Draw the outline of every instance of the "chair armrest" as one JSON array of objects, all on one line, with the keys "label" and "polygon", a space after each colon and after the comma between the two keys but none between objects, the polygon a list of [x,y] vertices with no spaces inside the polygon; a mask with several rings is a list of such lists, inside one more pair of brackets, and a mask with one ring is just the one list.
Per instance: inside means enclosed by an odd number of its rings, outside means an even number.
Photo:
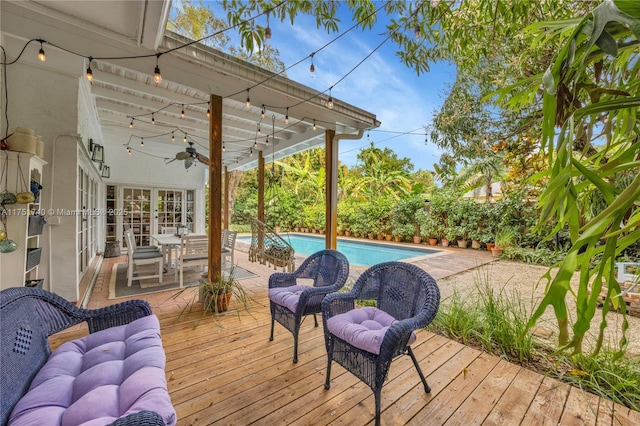
[{"label": "chair armrest", "polygon": [[293,273],[280,272],[276,272],[269,277],[268,288],[272,288],[287,287],[291,286],[296,285],[296,275]]},{"label": "chair armrest", "polygon": [[131,414],[125,417],[119,419],[112,423],[111,426],[150,426],[154,425],[161,426],[166,426],[161,416],[157,413],[153,411],[142,411],[140,412]]},{"label": "chair armrest", "polygon": [[86,321],[88,325],[89,331],[91,333],[112,327],[127,324],[135,320],[152,314],[151,308],[148,302],[141,300],[131,300],[106,307],[93,310],[86,310],[88,317]]},{"label": "chair armrest", "polygon": [[322,302],[322,309],[323,321],[341,313],[345,313],[355,308],[355,299],[353,294],[349,293],[332,293],[325,296]]}]

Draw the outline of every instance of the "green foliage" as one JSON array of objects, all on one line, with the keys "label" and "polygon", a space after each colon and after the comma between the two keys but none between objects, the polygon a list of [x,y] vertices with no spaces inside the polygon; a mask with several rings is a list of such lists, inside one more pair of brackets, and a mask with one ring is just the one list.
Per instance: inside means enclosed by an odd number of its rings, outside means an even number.
[{"label": "green foliage", "polygon": [[474,290],[464,297],[457,291],[449,298],[442,302],[437,315],[429,328],[434,331],[467,344],[478,346],[490,353],[520,362],[529,362],[535,358],[533,336],[531,332],[526,330],[528,316],[526,307],[523,303],[521,295],[515,290],[509,294],[503,289],[497,291],[491,286],[489,272],[484,275],[478,274],[474,279]]},{"label": "green foliage", "polygon": [[303,208],[301,200],[293,193],[284,191],[280,191],[277,197],[275,197],[265,209],[265,223],[272,228],[279,226],[286,230],[290,230],[293,226],[301,220]]},{"label": "green foliage", "polygon": [[532,248],[525,248],[514,246],[506,247],[501,256],[501,258],[509,260],[518,261],[529,264],[534,264],[547,266],[551,266],[555,265],[563,259],[565,254],[561,251],[544,248],[530,249]]},{"label": "green foliage", "polygon": [[416,214],[419,209],[424,209],[425,205],[424,199],[420,196],[413,196],[413,197],[401,200],[394,206],[391,212],[391,223],[392,229],[402,229],[402,233],[393,234],[404,236],[407,234],[409,224],[413,228],[411,236],[419,236],[420,232],[419,223]]},{"label": "green foliage", "polygon": [[[576,353],[582,353],[584,337],[596,313],[599,294],[604,285],[607,289],[595,353],[600,350],[607,325],[606,316],[610,302],[618,307],[620,288],[614,276],[615,259],[640,238],[640,173],[637,113],[640,106],[640,86],[638,82],[638,39],[640,35],[640,10],[621,0],[602,2],[583,18],[558,22],[544,22],[531,26],[526,36],[537,36],[536,43],[553,47],[555,54],[546,72],[532,80],[533,85],[544,84],[543,105],[542,147],[546,153],[549,166],[548,185],[540,199],[542,210],[539,229],[549,224],[555,225],[546,238],[550,239],[564,228],[568,228],[572,245],[554,277],[547,273],[547,293],[532,316],[529,326],[533,326],[547,308],[553,307],[560,328],[559,345]],[[601,193],[607,207],[594,217],[581,208],[580,195],[594,187]],[[617,188],[613,181],[619,173],[630,173],[632,177],[625,188]],[[576,314],[571,325],[566,298],[576,297]],[[533,89],[520,83],[521,96],[516,99],[522,103]],[[570,279],[578,271],[580,278],[578,291],[570,289]],[[622,325],[621,352],[626,348],[626,330],[628,326],[625,320]],[[606,144],[595,148],[598,138],[606,140]],[[591,264],[594,258],[600,258],[598,264]],[[622,313],[626,311],[624,304],[620,304]],[[625,8],[625,12],[618,10],[617,5]]]}]

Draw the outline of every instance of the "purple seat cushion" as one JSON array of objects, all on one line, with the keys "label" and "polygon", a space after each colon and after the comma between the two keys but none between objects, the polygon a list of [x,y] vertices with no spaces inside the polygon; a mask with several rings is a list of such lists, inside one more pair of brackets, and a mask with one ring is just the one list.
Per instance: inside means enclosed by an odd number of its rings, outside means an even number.
[{"label": "purple seat cushion", "polygon": [[167,425],[176,425],[176,415],[168,393],[164,369],[166,360],[160,334],[159,322],[155,315],[149,315],[122,326],[109,328],[63,344],[55,350],[33,380],[28,391],[15,406],[8,421],[10,425],[29,425],[50,424],[76,426],[102,425],[109,424],[121,417],[145,410],[155,411],[161,415]]},{"label": "purple seat cushion", "polygon": [[[378,355],[384,336],[390,325],[398,321],[390,315],[379,309],[372,307],[366,307],[351,310],[345,313],[336,315],[327,320],[327,328],[331,334],[347,342],[353,346],[371,353]],[[416,335],[412,332],[408,345],[412,344],[416,339]]]},{"label": "purple seat cushion", "polygon": [[303,291],[311,287],[302,285],[295,285],[295,286],[271,288],[268,291],[268,295],[270,300],[275,303],[288,309],[293,312],[295,312],[299,301],[300,295]]}]

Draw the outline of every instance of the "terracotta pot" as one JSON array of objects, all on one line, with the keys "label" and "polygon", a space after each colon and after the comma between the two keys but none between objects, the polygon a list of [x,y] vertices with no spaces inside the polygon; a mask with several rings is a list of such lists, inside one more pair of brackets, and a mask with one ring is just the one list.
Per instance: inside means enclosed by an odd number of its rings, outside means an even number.
[{"label": "terracotta pot", "polygon": [[388,241],[392,241],[392,235],[390,234],[386,234],[385,236],[385,240]]},{"label": "terracotta pot", "polygon": [[457,243],[459,248],[466,248],[468,244],[468,240],[462,239],[463,240],[458,240]]},{"label": "terracotta pot", "polygon": [[380,240],[384,240],[384,235],[382,233],[378,233],[377,235],[377,239]]},{"label": "terracotta pot", "polygon": [[445,238],[442,238],[441,241],[442,246],[444,247],[448,247],[449,245],[449,240]]},{"label": "terracotta pot", "polygon": [[480,249],[481,247],[481,242],[477,240],[472,240],[472,248],[475,249]]},{"label": "terracotta pot", "polygon": [[223,312],[227,311],[230,301],[232,295],[230,292],[229,294],[219,295],[217,297],[216,306],[217,312]]},{"label": "terracotta pot", "polygon": [[278,234],[281,232],[281,228],[280,226],[276,226],[275,229],[275,233]]},{"label": "terracotta pot", "polygon": [[432,246],[436,246],[438,241],[438,239],[436,238],[429,238],[429,244]]},{"label": "terracotta pot", "polygon": [[395,236],[394,239],[395,242],[401,242],[402,240],[400,236]]},{"label": "terracotta pot", "polygon": [[345,231],[344,232],[344,233],[346,237],[350,237],[351,235],[351,231],[347,231],[349,230]]},{"label": "terracotta pot", "polygon": [[501,247],[496,247],[494,246],[491,251],[494,257],[498,257],[502,254],[503,250],[503,248]]},{"label": "terracotta pot", "polygon": [[488,251],[492,251],[492,250],[494,247],[494,243],[486,243],[486,247]]},{"label": "terracotta pot", "polygon": [[413,242],[416,244],[420,244],[421,242],[421,237],[419,236],[414,236],[413,238]]}]

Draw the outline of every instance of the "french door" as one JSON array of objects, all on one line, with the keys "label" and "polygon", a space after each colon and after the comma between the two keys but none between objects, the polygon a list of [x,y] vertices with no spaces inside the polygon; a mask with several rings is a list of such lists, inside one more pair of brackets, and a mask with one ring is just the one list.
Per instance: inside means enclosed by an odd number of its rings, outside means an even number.
[{"label": "french door", "polygon": [[194,195],[196,191],[183,189],[148,188],[108,185],[107,190],[107,207],[114,206],[116,214],[107,218],[107,241],[121,240],[125,246],[124,231],[132,229],[137,245],[147,245],[152,244],[150,235],[161,233],[163,227],[175,227],[182,224],[193,230],[195,203]]}]

